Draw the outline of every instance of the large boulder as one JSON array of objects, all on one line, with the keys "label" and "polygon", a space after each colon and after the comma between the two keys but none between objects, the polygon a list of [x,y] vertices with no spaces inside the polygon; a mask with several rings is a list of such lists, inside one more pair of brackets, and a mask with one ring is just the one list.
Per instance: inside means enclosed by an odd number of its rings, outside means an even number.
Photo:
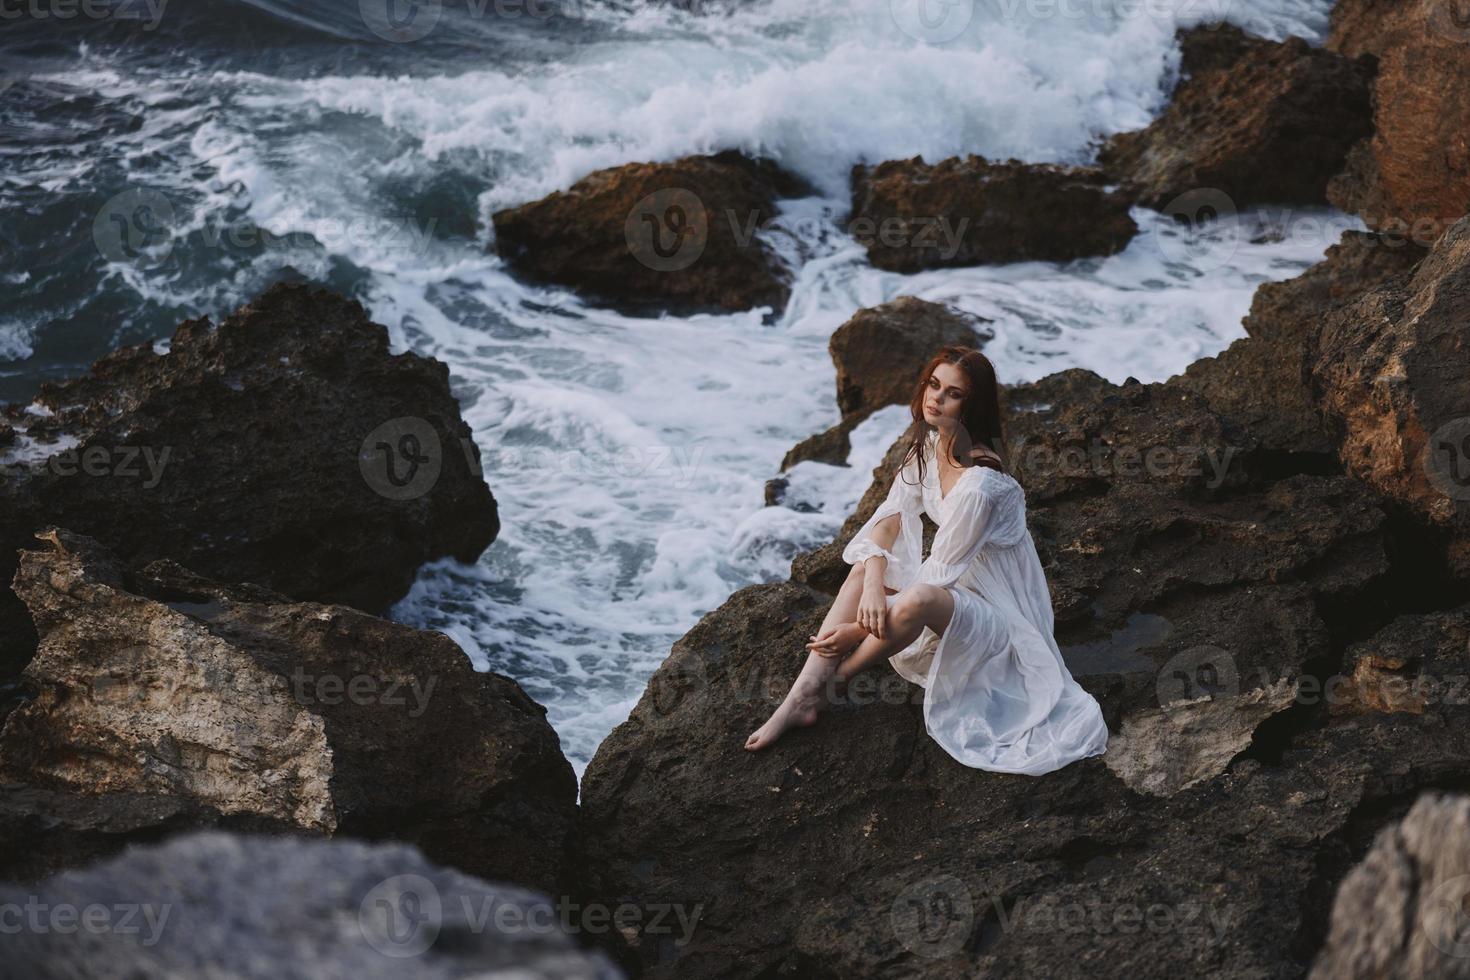
[{"label": "large boulder", "polygon": [[1373,130],[1354,146],[1343,174],[1332,182],[1328,195],[1334,205],[1361,216],[1369,227],[1427,246],[1470,209],[1470,62],[1464,57],[1470,29],[1453,1],[1417,3],[1388,0],[1344,0],[1333,8],[1331,34],[1325,47],[1350,56],[1366,54],[1378,58],[1373,104]]},{"label": "large boulder", "polygon": [[1138,227],[1129,214],[1129,199],[1109,188],[1106,176],[1094,169],[1010,161],[994,162],[972,154],[928,164],[921,157],[853,167],[850,233],[866,247],[871,265],[888,271],[911,272],[931,268],[1038,260],[1062,262],[1089,256],[1110,255],[1125,248]]},{"label": "large boulder", "polygon": [[465,875],[430,862],[415,846],[275,838],[206,832],[134,849],[113,859],[26,887],[0,884],[0,903],[19,912],[8,921],[3,975],[31,980],[59,980],[103,976],[185,980],[208,976],[260,980],[330,977],[381,980],[409,975],[428,978],[511,976],[528,980],[619,980],[624,974],[602,953],[581,949],[566,927],[587,929],[582,916],[568,917],[569,906],[533,891]]},{"label": "large boulder", "polygon": [[1326,203],[1326,182],[1341,170],[1349,147],[1372,131],[1370,108],[1371,59],[1355,60],[1311,46],[1296,36],[1279,43],[1251,37],[1229,25],[1211,25],[1182,32],[1183,69],[1194,72],[1179,83],[1166,110],[1145,129],[1113,136],[1099,151],[1099,166],[1127,183],[1139,202],[1162,210],[1188,191],[1223,191],[1235,207],[1258,203]]},{"label": "large boulder", "polygon": [[[1164,730],[1193,727],[1189,779],[1175,779],[1174,739],[1153,739],[1150,759],[1121,737],[1107,754],[1038,778],[962,768],[924,734],[920,691],[886,671],[861,675],[815,727],[790,733],[768,752],[748,754],[741,742],[782,696],[802,657],[801,642],[825,613],[826,597],[785,582],[742,589],[677,642],[628,720],[603,743],[584,777],[582,814],[592,892],[602,902],[699,903],[699,924],[687,944],[649,933],[631,937],[644,977],[890,976],[1300,975],[1321,938],[1333,887],[1376,822],[1389,818],[1409,788],[1470,776],[1470,728],[1463,701],[1437,704],[1429,715],[1370,713],[1345,724],[1325,725],[1324,692],[1334,688],[1331,664],[1307,673],[1280,659],[1272,666],[1293,675],[1286,710],[1260,711],[1260,688],[1205,696],[1208,726],[1189,713],[1197,705],[1161,696],[1176,680],[1172,665],[1147,679],[1162,688],[1151,715]],[[1437,638],[1425,670],[1453,669],[1470,616],[1462,607],[1455,632]],[[1108,765],[1115,750],[1137,768],[1137,787]],[[1249,621],[1253,612],[1239,601],[1214,611]]]},{"label": "large boulder", "polygon": [[421,563],[446,556],[472,561],[494,540],[499,528],[496,504],[480,472],[479,454],[450,387],[447,365],[412,353],[390,354],[386,328],[371,321],[359,303],[301,285],[278,285],[213,327],[207,318],[182,323],[164,355],[149,344],[123,348],[99,360],[85,378],[43,386],[34,406],[12,406],[0,416],[0,464],[0,523],[0,649],[0,680],[13,676],[34,649],[34,632],[9,587],[19,548],[31,546],[37,529],[52,523],[95,537],[133,567],[166,557],[220,581],[256,583],[294,598],[343,603],[377,613],[407,592]]},{"label": "large boulder", "polygon": [[399,839],[416,843],[434,859],[476,874],[557,893],[567,892],[577,784],[543,709],[507,677],[476,671],[449,637],[388,622],[344,606],[294,602],[258,587],[219,585],[163,561],[131,574],[94,540],[55,529],[43,535],[44,550],[24,552],[14,585],[42,635],[39,650],[21,676],[28,695],[0,727],[0,826],[7,877],[30,877],[191,825]]},{"label": "large boulder", "polygon": [[1410,276],[1395,277],[1323,318],[1309,367],[1314,393],[1333,427],[1340,460],[1347,471],[1388,496],[1434,530],[1452,575],[1470,582],[1470,345],[1465,328],[1470,319],[1470,221],[1468,217],[1451,226]]},{"label": "large boulder", "polygon": [[803,183],[768,161],[754,161],[732,150],[709,156],[692,156],[665,163],[633,163],[594,172],[563,191],[493,215],[496,248],[512,270],[532,280],[570,286],[594,300],[635,313],[733,311],[768,305],[780,313],[789,295],[788,276],[777,258],[756,234],[778,213],[777,198],[806,193]]},{"label": "large boulder", "polygon": [[[1398,338],[1413,313],[1446,320],[1459,293],[1452,240],[1407,272],[1404,253],[1378,255],[1370,241],[1348,238],[1331,258],[1256,308],[1259,356],[1236,362],[1238,385],[1296,385],[1318,428],[1275,429],[1196,378],[1118,385],[1076,369],[1005,389],[1005,426],[1012,470],[1028,491],[1028,522],[1051,587],[1056,634],[1072,672],[1099,700],[1112,733],[1108,753],[1036,778],[961,767],[924,734],[921,691],[880,665],[858,676],[812,728],[792,731],[768,751],[747,754],[742,744],[786,692],[843,571],[840,546],[886,491],[904,446],[895,442],[838,541],[793,563],[793,581],[741,589],[676,643],[630,716],[599,748],[583,779],[582,816],[592,894],[621,899],[705,901],[700,931],[683,947],[640,936],[632,944],[648,976],[847,975],[1302,975],[1326,937],[1332,893],[1379,827],[1399,817],[1420,789],[1470,779],[1470,707],[1460,691],[1470,615],[1466,585],[1446,563],[1425,560],[1427,537],[1445,530],[1411,520],[1388,491],[1339,461],[1335,415],[1315,383],[1328,363],[1401,388],[1393,404],[1432,406],[1455,396],[1457,380],[1424,370],[1409,340],[1437,337],[1433,323]],[[1358,326],[1408,362],[1391,370],[1335,323],[1361,307]],[[1295,322],[1312,314],[1327,324],[1293,372],[1274,373],[1271,352],[1283,357],[1308,335]],[[1408,293],[1401,312],[1367,305],[1376,295]]]},{"label": "large boulder", "polygon": [[1328,938],[1308,977],[1312,980],[1417,980],[1430,977],[1451,980],[1470,978],[1470,966],[1464,924],[1470,889],[1470,796],[1429,791],[1420,796],[1402,820],[1380,829],[1367,855],[1345,878],[1335,898]]},{"label": "large boulder", "polygon": [[913,372],[943,346],[954,344],[979,347],[992,336],[982,325],[990,321],[931,302],[906,295],[876,307],[861,309],[831,335],[828,351],[837,370],[837,403],[842,418],[836,425],[801,442],[786,455],[780,468],[784,471],[804,459],[846,465],[852,430],[872,413],[889,405],[908,404],[918,379]]}]

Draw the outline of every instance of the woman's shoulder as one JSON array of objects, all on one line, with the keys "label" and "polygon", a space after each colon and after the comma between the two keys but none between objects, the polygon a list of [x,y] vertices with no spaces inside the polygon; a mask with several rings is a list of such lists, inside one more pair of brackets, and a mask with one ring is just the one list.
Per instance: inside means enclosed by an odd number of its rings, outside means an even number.
[{"label": "woman's shoulder", "polygon": [[972,468],[976,471],[974,483],[978,491],[989,496],[1024,501],[1024,490],[1016,479],[1010,474],[1002,469],[976,463]]}]

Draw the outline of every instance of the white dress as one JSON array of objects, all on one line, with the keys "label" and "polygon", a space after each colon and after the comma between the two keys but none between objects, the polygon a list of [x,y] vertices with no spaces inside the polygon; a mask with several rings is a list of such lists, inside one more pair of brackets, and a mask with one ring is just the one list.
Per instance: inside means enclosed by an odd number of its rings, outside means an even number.
[{"label": "white dress", "polygon": [[[1064,662],[1053,635],[1054,620],[1046,578],[1026,524],[1024,491],[1013,477],[984,466],[965,469],[946,495],[941,495],[935,453],[937,433],[932,431],[925,446],[925,480],[918,486],[917,463],[911,458],[896,476],[887,498],[843,550],[843,561],[853,565],[877,554],[886,556],[885,585],[900,591],[919,581],[946,588],[955,602],[953,616],[941,637],[928,628],[889,661],[900,675],[926,688],[923,711],[928,735],[964,765],[986,770],[1039,775],[1105,751],[1109,733],[1097,701],[1077,684]],[[891,551],[880,548],[871,537],[875,524],[896,512],[902,525]],[[921,561],[923,512],[939,526],[928,558]]]}]

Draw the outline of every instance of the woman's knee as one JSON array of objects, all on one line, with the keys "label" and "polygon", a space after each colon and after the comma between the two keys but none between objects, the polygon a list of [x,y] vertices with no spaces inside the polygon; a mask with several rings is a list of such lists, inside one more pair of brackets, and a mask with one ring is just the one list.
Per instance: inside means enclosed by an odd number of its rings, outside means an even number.
[{"label": "woman's knee", "polygon": [[913,621],[924,621],[943,601],[944,590],[927,583],[917,583],[904,590],[894,602],[892,612],[901,618]]}]

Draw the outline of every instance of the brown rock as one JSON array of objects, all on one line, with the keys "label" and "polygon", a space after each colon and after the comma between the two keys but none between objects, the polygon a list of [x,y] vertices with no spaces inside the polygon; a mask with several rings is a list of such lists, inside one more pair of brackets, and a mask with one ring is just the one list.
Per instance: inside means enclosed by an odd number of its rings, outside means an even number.
[{"label": "brown rock", "polygon": [[1035,260],[1058,262],[1121,251],[1137,231],[1126,196],[1107,190],[1107,178],[1097,170],[1011,161],[996,164],[973,154],[963,159],[954,157],[929,165],[920,157],[885,162],[873,167],[858,165],[852,170],[852,235],[868,249],[869,262],[879,268],[903,273],[929,268]]},{"label": "brown rock", "polygon": [[875,411],[892,404],[908,405],[918,378],[912,373],[943,346],[953,344],[980,347],[994,335],[981,327],[987,320],[942,305],[906,296],[876,307],[860,310],[832,334],[828,350],[837,369],[837,402],[843,418],[837,425],[798,444],[786,455],[781,466],[782,472],[801,461],[810,459],[845,466],[850,448],[849,435],[853,429]]},{"label": "brown rock", "polygon": [[592,173],[567,189],[526,205],[497,212],[493,217],[498,252],[517,273],[533,280],[570,286],[596,300],[635,313],[733,311],[769,305],[779,314],[790,294],[783,267],[754,234],[777,214],[777,197],[805,192],[800,182],[767,161],[755,162],[732,150],[712,156],[690,156],[668,163],[633,163]]},{"label": "brown rock", "polygon": [[[1189,192],[1220,191],[1235,208],[1266,202],[1326,203],[1326,182],[1342,169],[1344,158],[1355,141],[1371,132],[1369,100],[1371,65],[1315,48],[1295,36],[1280,44],[1247,37],[1233,27],[1200,27],[1183,34],[1187,66],[1199,72],[1177,86],[1167,110],[1146,129],[1114,136],[1099,152],[1099,166],[1129,184],[1139,202],[1158,209],[1173,208],[1175,199]],[[1201,32],[1222,34],[1208,45],[1199,39]]]},{"label": "brown rock", "polygon": [[1414,3],[1385,0],[1344,0],[1334,8],[1329,48],[1346,53],[1366,52],[1378,57],[1373,106],[1373,133],[1354,147],[1344,173],[1332,182],[1328,195],[1334,205],[1361,216],[1369,227],[1428,246],[1470,209],[1470,63],[1464,58],[1470,27],[1457,19],[1455,2]]},{"label": "brown rock", "polygon": [[[1105,755],[1038,778],[966,770],[924,735],[920,691],[879,670],[811,728],[789,733],[767,753],[745,753],[742,741],[784,693],[800,662],[801,642],[823,615],[828,599],[784,582],[742,589],[677,642],[628,720],[601,745],[583,781],[583,814],[593,892],[603,901],[672,902],[700,918],[690,942],[674,943],[668,931],[646,930],[631,939],[645,978],[843,975],[1096,977],[1102,975],[1289,975],[1304,969],[1326,924],[1327,904],[1361,836],[1395,815],[1394,803],[1409,787],[1470,775],[1465,706],[1440,706],[1432,731],[1415,715],[1383,715],[1330,727],[1308,708],[1296,705],[1264,722],[1243,754],[1237,732],[1221,733],[1222,767],[1164,800],[1137,794],[1107,768]],[[1172,911],[1169,930],[1122,930],[1116,924],[1159,905]],[[1215,625],[1252,616],[1243,605]]]},{"label": "brown rock", "polygon": [[908,404],[917,382],[914,365],[919,365],[944,346],[955,344],[979,347],[993,335],[980,329],[984,319],[961,313],[941,305],[911,297],[902,297],[880,306],[859,311],[833,333],[828,347],[837,370],[837,401],[844,418],[864,418],[883,406]]},{"label": "brown rock", "polygon": [[1444,235],[1410,277],[1395,278],[1324,317],[1310,369],[1314,393],[1337,434],[1338,454],[1347,471],[1391,498],[1439,532],[1448,565],[1457,578],[1470,579],[1470,383],[1470,347],[1464,328],[1470,316],[1470,220],[1461,220]]},{"label": "brown rock", "polygon": [[186,826],[219,826],[406,840],[466,871],[557,893],[567,888],[577,786],[544,712],[508,677],[476,671],[448,637],[387,622],[343,606],[296,603],[254,586],[220,586],[163,561],[131,577],[96,541],[55,529],[45,535],[45,550],[25,552],[14,586],[37,623],[41,646],[22,676],[29,695],[0,728],[0,782],[9,786],[0,816],[7,877],[28,877]]},{"label": "brown rock", "polygon": [[[1423,553],[1426,531],[1404,520],[1377,487],[1336,466],[1334,428],[1310,451],[1298,448],[1308,428],[1265,426],[1268,410],[1187,379],[1116,385],[1081,369],[1005,389],[1008,459],[1028,494],[1027,518],[1052,590],[1058,640],[1076,678],[1098,697],[1114,734],[1108,754],[1035,778],[964,769],[924,735],[922,693],[880,665],[858,677],[812,728],[790,731],[769,751],[746,754],[742,742],[784,695],[802,660],[802,642],[823,617],[842,574],[841,546],[886,493],[904,446],[896,442],[838,541],[793,562],[793,582],[744,588],[677,642],[627,721],[602,743],[582,782],[592,890],[607,901],[657,897],[698,906],[701,927],[686,945],[646,932],[631,940],[645,977],[875,974],[914,976],[1301,975],[1323,941],[1333,890],[1379,827],[1398,818],[1419,789],[1470,780],[1470,710],[1463,697],[1427,697],[1416,710],[1362,710],[1371,696],[1353,687],[1370,648],[1407,677],[1461,678],[1470,617],[1464,586]],[[1407,383],[1378,427],[1388,432],[1413,409],[1465,400],[1446,330],[1459,299],[1457,245],[1443,243],[1408,277],[1401,260],[1351,237],[1322,265],[1258,304],[1240,384],[1307,386],[1326,364],[1362,374],[1362,385]],[[1263,368],[1306,335],[1297,318],[1326,320],[1306,368],[1274,376]],[[1118,929],[1162,907],[1174,912],[1172,930]],[[1441,349],[1444,374],[1427,373],[1428,350]],[[1167,705],[1186,707],[1179,727],[1160,717]],[[1407,369],[1382,364],[1380,349],[1400,353]],[[1436,321],[1407,331],[1411,312]],[[1381,947],[1403,945],[1392,929]]]},{"label": "brown rock", "polygon": [[[1251,439],[1270,451],[1335,456],[1335,442],[1325,426],[1311,390],[1308,368],[1323,315],[1394,277],[1408,273],[1426,252],[1411,243],[1348,230],[1327,252],[1324,259],[1294,279],[1261,284],[1253,297],[1251,310],[1242,323],[1249,334],[1214,357],[1198,359],[1177,377],[1177,383],[1201,394],[1212,408],[1245,429]],[[1322,463],[1327,470],[1336,470],[1336,463]]]}]

